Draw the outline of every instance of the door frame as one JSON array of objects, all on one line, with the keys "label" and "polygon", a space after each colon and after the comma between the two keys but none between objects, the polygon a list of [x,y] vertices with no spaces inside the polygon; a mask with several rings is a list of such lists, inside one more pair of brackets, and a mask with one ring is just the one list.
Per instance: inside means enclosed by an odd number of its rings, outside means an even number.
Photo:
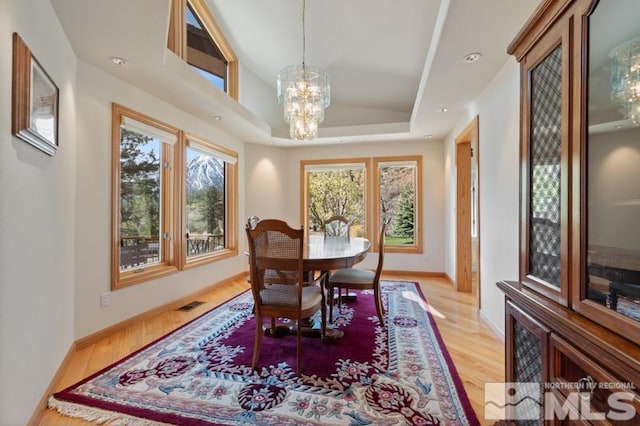
[{"label": "door frame", "polygon": [[[480,280],[480,191],[479,184],[480,180],[479,135],[479,118],[477,114],[455,138],[456,167],[456,287],[458,291],[471,292],[471,265],[472,259],[470,251],[464,252],[471,244],[471,209],[473,204],[470,196],[467,208],[462,210],[462,214],[469,214],[461,222],[461,207],[466,201],[461,196],[461,192],[458,191],[458,176],[459,170],[458,145],[468,143],[473,152],[470,162],[475,162],[477,184],[475,190],[476,207],[477,253],[477,299],[479,308],[481,303]],[[472,178],[471,167],[466,170],[469,185],[467,194],[471,193]],[[462,273],[466,276],[461,277]]]}]

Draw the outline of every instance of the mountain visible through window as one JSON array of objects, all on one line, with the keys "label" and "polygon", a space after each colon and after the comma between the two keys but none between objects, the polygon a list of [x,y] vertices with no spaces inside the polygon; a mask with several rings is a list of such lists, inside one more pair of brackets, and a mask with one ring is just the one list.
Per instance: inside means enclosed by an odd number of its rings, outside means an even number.
[{"label": "mountain visible through window", "polygon": [[202,154],[187,147],[186,170],[186,195],[187,257],[196,256],[225,249],[225,162],[212,156]]}]

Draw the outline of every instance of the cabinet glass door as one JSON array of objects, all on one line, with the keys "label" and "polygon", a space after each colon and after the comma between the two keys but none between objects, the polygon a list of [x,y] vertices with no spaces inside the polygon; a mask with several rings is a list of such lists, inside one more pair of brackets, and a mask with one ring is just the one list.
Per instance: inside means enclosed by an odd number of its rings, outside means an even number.
[{"label": "cabinet glass door", "polygon": [[562,46],[558,46],[541,62],[531,70],[530,79],[531,83],[531,116],[529,188],[529,274],[556,288],[560,288],[561,276],[561,225],[560,221],[561,203],[561,156],[562,134],[561,130],[562,106]]},{"label": "cabinet glass door", "polygon": [[568,304],[567,267],[562,263],[567,251],[568,174],[567,170],[569,109],[567,101],[570,95],[567,74],[569,52],[568,27],[558,26],[555,30],[545,35],[534,49],[529,52],[523,62],[523,98],[525,132],[522,142],[521,254],[521,281],[536,292],[564,305]]},{"label": "cabinet glass door", "polygon": [[613,316],[619,323],[622,334],[630,335],[634,333],[638,337],[637,327],[627,327],[630,322],[640,322],[640,53],[640,3],[636,0],[618,0],[614,1],[600,1],[589,18],[588,107],[587,111],[586,164],[586,238],[584,244],[586,266],[581,297],[602,307],[600,313],[617,312]]}]

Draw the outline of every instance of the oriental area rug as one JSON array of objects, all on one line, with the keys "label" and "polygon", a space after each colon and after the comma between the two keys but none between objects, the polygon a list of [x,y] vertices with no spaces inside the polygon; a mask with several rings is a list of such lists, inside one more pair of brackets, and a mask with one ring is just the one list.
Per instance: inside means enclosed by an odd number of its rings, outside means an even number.
[{"label": "oriental area rug", "polygon": [[342,304],[340,311],[334,311],[334,328],[344,331],[344,337],[337,343],[323,344],[320,338],[303,337],[303,374],[295,374],[296,336],[263,337],[259,365],[255,371],[251,368],[255,323],[252,294],[245,292],[101,371],[50,397],[49,407],[63,414],[99,423],[138,425],[156,424],[207,425],[476,425],[478,421],[424,298],[416,283],[401,281],[382,281],[383,302],[386,308],[386,326],[381,328],[376,314],[372,291],[357,291],[357,301]]}]

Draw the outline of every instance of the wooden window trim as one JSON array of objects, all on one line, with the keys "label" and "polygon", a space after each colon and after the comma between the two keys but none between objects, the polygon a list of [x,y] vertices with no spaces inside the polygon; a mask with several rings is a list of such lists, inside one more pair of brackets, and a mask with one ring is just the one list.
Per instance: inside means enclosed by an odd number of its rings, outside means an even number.
[{"label": "wooden window trim", "polygon": [[238,101],[238,84],[239,70],[238,59],[208,7],[205,0],[172,0],[170,18],[170,22],[167,47],[186,62],[187,50],[187,39],[186,35],[187,29],[185,11],[188,3],[190,5],[205,28],[209,33],[227,61],[226,91],[229,96]]},{"label": "wooden window trim", "polygon": [[[422,213],[422,155],[411,155],[409,156],[400,156],[378,157],[373,158],[373,171],[374,177],[372,181],[373,189],[374,223],[374,229],[379,230],[382,225],[381,221],[380,202],[380,177],[379,168],[380,164],[391,162],[416,162],[416,179],[414,212],[415,224],[415,243],[407,246],[393,245],[385,244],[385,253],[396,253],[419,254],[423,253],[423,241],[421,229]],[[377,239],[374,239],[373,251],[379,251],[379,244]]]},{"label": "wooden window trim", "polygon": [[187,140],[191,140],[227,155],[238,159],[238,153],[227,148],[212,143],[199,137],[189,134],[183,134],[180,143],[180,152],[182,156],[180,160],[180,178],[181,198],[180,206],[181,212],[181,244],[180,265],[182,270],[186,270],[228,258],[238,256],[237,210],[238,198],[238,162],[234,164],[226,163],[225,172],[225,240],[226,247],[218,251],[190,258],[187,257],[186,222],[186,158]]},{"label": "wooden window trim", "polygon": [[301,222],[307,231],[309,230],[309,219],[307,202],[308,196],[308,180],[305,171],[305,166],[318,165],[332,165],[360,163],[365,165],[365,193],[364,197],[365,211],[365,235],[370,241],[375,240],[375,233],[372,233],[372,225],[370,204],[371,196],[371,158],[341,158],[338,159],[300,160],[300,189],[301,193],[300,200],[300,218]]},{"label": "wooden window trim", "polygon": [[[178,228],[176,209],[176,195],[175,191],[177,175],[174,167],[162,175],[162,189],[163,193],[161,209],[162,225],[162,233],[167,232],[173,237],[168,240],[164,240],[162,246],[164,262],[149,266],[136,271],[120,271],[119,243],[120,239],[120,162],[121,124],[125,116],[155,127],[165,132],[175,134],[179,140],[181,132],[177,129],[167,124],[113,102],[112,111],[112,204],[111,271],[111,289],[114,290],[171,274],[177,272],[175,232]],[[177,144],[173,146],[162,145],[163,161],[168,161],[175,165]]]},{"label": "wooden window trim", "polygon": [[[227,163],[225,170],[225,226],[226,248],[213,253],[186,259],[186,163],[185,165],[187,139],[193,140],[222,153],[238,159],[238,153],[230,149],[217,145],[195,136],[187,135],[182,131],[158,120],[115,103],[112,108],[112,230],[111,257],[111,289],[115,290],[162,277],[184,270],[190,269],[224,259],[238,256],[237,214],[238,210],[238,161],[234,164]],[[155,127],[165,132],[175,134],[178,141],[174,146],[163,144],[163,160],[171,163],[170,171],[163,173],[162,182],[163,200],[161,208],[162,212],[162,232],[169,232],[171,239],[164,241],[162,251],[164,262],[144,267],[142,271],[120,271],[119,249],[120,237],[120,149],[121,140],[120,126],[125,116]]]}]

